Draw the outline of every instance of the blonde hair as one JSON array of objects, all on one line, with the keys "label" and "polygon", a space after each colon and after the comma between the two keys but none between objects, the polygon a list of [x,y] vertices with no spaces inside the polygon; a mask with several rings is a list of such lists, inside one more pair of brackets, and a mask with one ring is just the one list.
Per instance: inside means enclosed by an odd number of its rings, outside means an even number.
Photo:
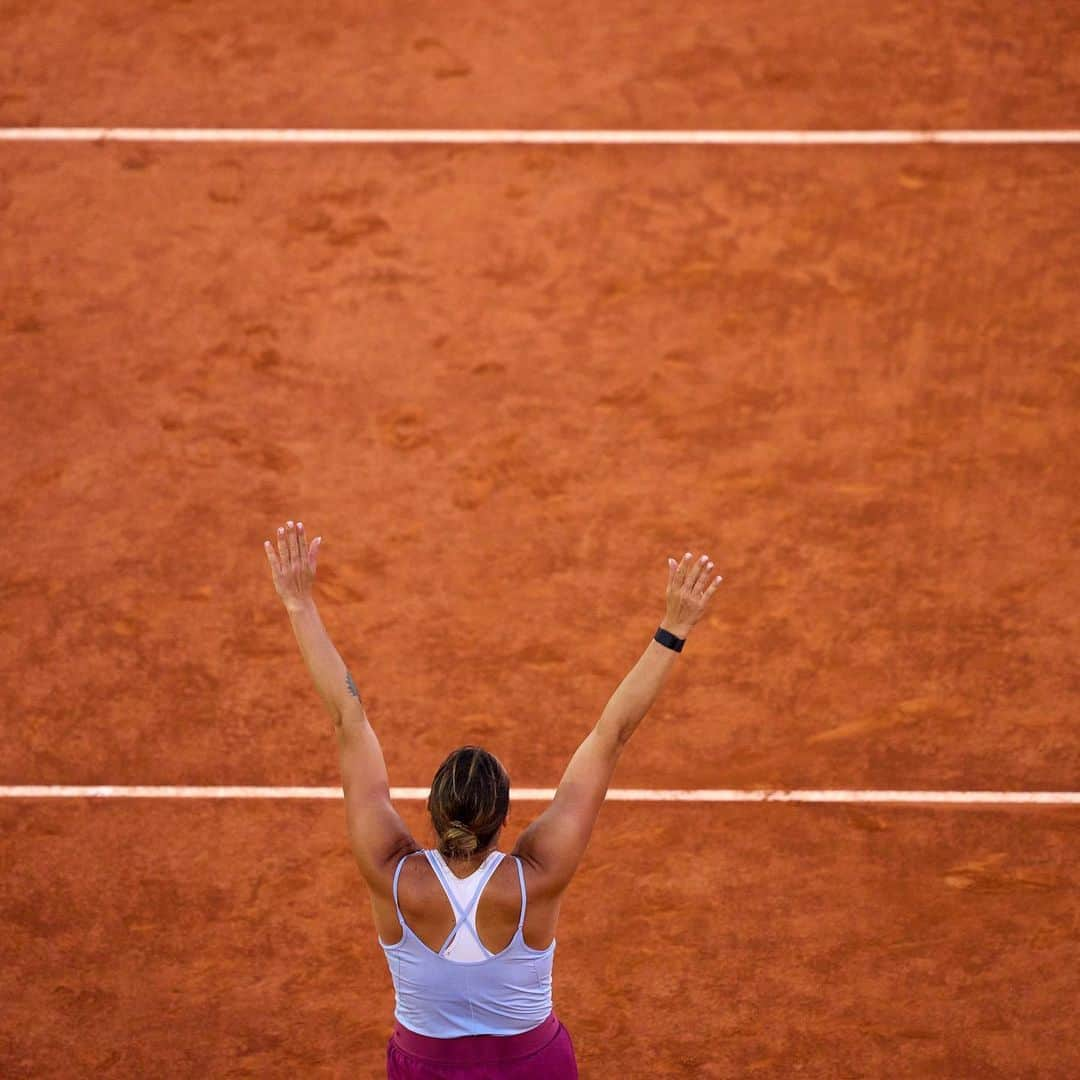
[{"label": "blonde hair", "polygon": [[465,857],[488,847],[502,826],[507,814],[509,802],[509,777],[498,759],[484,749],[474,746],[463,746],[450,754],[440,766],[433,779],[428,801],[428,808],[438,840],[438,850],[445,857]]}]

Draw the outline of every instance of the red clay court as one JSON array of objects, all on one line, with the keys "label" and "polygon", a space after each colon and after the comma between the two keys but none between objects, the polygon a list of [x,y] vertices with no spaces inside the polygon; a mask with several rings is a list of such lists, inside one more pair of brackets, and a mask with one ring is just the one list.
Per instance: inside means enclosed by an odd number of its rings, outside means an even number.
[{"label": "red clay court", "polygon": [[[1080,990],[1078,568],[1080,169],[1080,14],[1075,4],[917,3],[615,5],[427,3],[378,12],[340,4],[12,3],[0,9],[0,356],[5,523],[0,844],[0,1073],[3,1077],[366,1078],[382,1075],[393,993],[337,798],[315,797],[338,784],[336,745],[271,584],[261,541],[286,517],[325,537],[315,597],[361,689],[395,786],[422,789],[452,746],[479,741],[503,759],[517,788],[550,788],[663,614],[666,556],[708,550],[726,580],[620,765],[615,786],[642,792],[608,802],[562,911],[555,965],[555,1008],[572,1033],[584,1077],[1061,1078],[1080,1076],[1075,1017]],[[220,129],[656,131],[685,133],[684,144],[233,142]],[[263,798],[61,796],[64,786],[266,786]],[[52,128],[207,129],[200,142],[33,135]],[[656,792],[849,794],[837,802],[673,800]],[[882,132],[858,145],[766,143],[766,132]],[[974,132],[971,144],[888,143],[893,131]],[[879,791],[958,793],[957,803],[857,801]],[[693,145],[693,132],[762,132],[758,145]],[[507,848],[543,803],[513,799]],[[399,807],[426,840],[422,800]],[[1028,141],[987,142],[988,131],[1032,133]]]}]

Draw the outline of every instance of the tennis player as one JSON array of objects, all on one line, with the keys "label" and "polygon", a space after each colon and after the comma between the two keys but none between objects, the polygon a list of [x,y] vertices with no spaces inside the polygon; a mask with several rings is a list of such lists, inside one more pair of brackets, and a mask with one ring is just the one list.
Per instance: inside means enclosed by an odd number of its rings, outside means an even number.
[{"label": "tennis player", "polygon": [[436,771],[427,804],[437,842],[433,849],[421,848],[393,806],[383,754],[352,677],[323,626],[311,594],[322,537],[307,543],[303,523],[290,521],[277,530],[277,549],[264,542],[276,591],[286,607],[304,659],[335,724],[339,744],[348,833],[353,852],[370,892],[374,921],[396,990],[395,1027],[386,1051],[389,1080],[568,1080],[579,1076],[570,1035],[552,1010],[552,969],[559,905],[584,853],[616,765],[629,738],[651,706],[686,639],[721,582],[707,556],[669,559],[666,616],[644,653],[610,699],[596,725],[572,756],[551,805],[521,833],[508,859],[497,844],[509,816],[509,777],[500,762],[484,749],[467,745],[454,750]]}]

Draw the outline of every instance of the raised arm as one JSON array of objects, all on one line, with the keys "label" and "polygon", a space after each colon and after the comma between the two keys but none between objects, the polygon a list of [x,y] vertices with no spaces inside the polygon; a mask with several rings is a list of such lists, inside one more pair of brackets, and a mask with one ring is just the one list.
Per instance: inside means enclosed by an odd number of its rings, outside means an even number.
[{"label": "raised arm", "polygon": [[[597,724],[573,754],[550,806],[521,835],[513,851],[534,867],[541,892],[554,896],[567,887],[585,850],[623,748],[652,705],[679,653],[654,639],[609,700]],[[701,617],[722,579],[710,577],[714,564],[704,555],[695,561],[691,553],[687,553],[680,564],[669,558],[667,610],[659,629],[683,642]]]},{"label": "raised arm", "polygon": [[348,830],[351,846],[364,877],[373,888],[382,889],[387,883],[385,870],[395,854],[414,843],[408,829],[391,803],[387,770],[379,741],[366,715],[356,684],[330,639],[311,595],[321,537],[307,545],[302,522],[289,522],[278,530],[276,553],[268,540],[264,545],[273,574],[275,589],[288,611],[292,628],[316,689],[333,720],[338,741]]}]

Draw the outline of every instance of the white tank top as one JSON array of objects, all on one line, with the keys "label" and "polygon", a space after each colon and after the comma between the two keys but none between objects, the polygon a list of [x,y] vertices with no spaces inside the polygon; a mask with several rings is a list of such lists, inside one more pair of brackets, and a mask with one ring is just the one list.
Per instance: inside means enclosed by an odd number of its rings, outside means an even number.
[{"label": "white tank top", "polygon": [[[393,896],[403,937],[394,945],[381,943],[395,988],[395,1017],[401,1025],[416,1033],[435,1038],[452,1038],[469,1035],[515,1035],[532,1029],[544,1021],[552,1012],[552,970],[555,940],[544,950],[534,950],[524,943],[523,930],[526,913],[526,887],[521,859],[511,856],[517,868],[521,905],[516,933],[503,951],[470,961],[464,957],[478,955],[468,916],[479,900],[483,888],[501,863],[493,857],[481,867],[483,874],[473,885],[473,895],[462,908],[456,896],[476,875],[464,880],[454,878],[434,851],[423,851],[404,856],[398,863],[393,880]],[[455,927],[437,953],[426,945],[411,930],[401,914],[398,893],[400,873],[408,858],[423,853],[455,909]],[[453,960],[446,955],[456,933],[458,937]]]},{"label": "white tank top", "polygon": [[[432,850],[433,855],[445,871],[441,881],[452,893],[458,907],[464,910],[473,898],[476,876],[489,869],[494,870],[503,858],[503,853],[497,850],[489,853],[473,872],[464,878],[458,878],[438,850]],[[460,962],[472,962],[486,959],[489,954],[484,952],[478,940],[475,921],[478,903],[470,909],[466,922],[472,929],[471,933],[459,929],[442,954],[450,960]]]}]

